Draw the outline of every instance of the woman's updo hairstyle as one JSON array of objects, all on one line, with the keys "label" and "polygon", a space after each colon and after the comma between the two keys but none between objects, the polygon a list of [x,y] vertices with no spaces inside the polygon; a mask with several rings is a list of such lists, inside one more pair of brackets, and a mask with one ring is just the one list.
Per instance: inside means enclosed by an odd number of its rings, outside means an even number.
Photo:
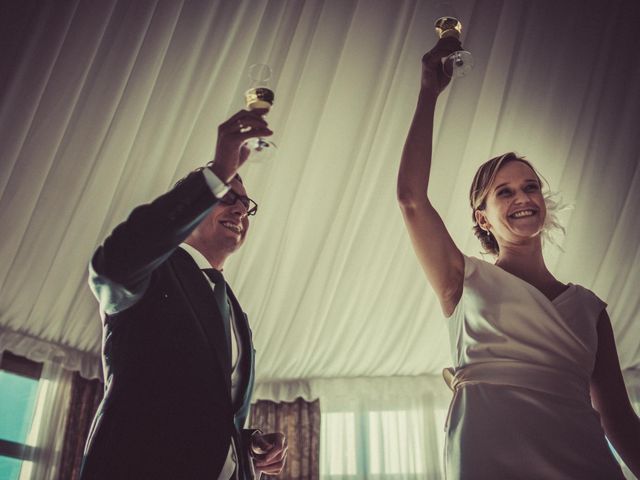
[{"label": "woman's updo hairstyle", "polygon": [[531,163],[512,151],[499,156],[495,157],[482,164],[478,169],[475,175],[471,186],[469,195],[472,212],[473,229],[476,236],[480,241],[483,248],[486,252],[497,256],[499,252],[499,246],[494,236],[489,232],[482,229],[477,223],[475,216],[476,210],[484,210],[486,207],[486,199],[489,193],[490,187],[493,183],[498,172],[503,165],[512,161],[519,161],[524,163],[532,169],[538,181],[541,188],[543,184],[538,173]]}]

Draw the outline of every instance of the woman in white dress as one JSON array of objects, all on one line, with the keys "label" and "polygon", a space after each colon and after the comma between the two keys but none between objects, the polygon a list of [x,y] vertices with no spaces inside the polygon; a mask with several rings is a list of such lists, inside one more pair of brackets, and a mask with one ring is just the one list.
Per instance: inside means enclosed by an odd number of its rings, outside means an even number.
[{"label": "woman in white dress", "polygon": [[448,320],[455,367],[452,383],[454,394],[448,418],[445,458],[447,478],[478,479],[624,479],[605,438],[605,434],[632,472],[640,478],[640,423],[630,404],[623,381],[606,306],[595,294],[578,285],[561,283],[548,270],[543,259],[541,237],[547,215],[540,178],[529,162],[511,153],[490,160],[478,169],[470,194],[475,230],[485,250],[495,255],[495,264],[463,255],[455,245],[441,219],[429,201],[427,191],[431,161],[434,112],[438,96],[450,81],[442,72],[441,59],[461,47],[456,38],[445,38],[423,57],[421,87],[414,116],[405,144],[398,177],[398,199],[416,254]]}]

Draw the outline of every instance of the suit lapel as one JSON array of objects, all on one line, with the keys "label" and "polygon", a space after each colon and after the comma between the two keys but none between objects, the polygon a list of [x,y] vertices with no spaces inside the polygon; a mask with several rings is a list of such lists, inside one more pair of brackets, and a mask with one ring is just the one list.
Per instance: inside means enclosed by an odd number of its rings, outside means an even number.
[{"label": "suit lapel", "polygon": [[222,318],[210,285],[192,258],[183,249],[177,249],[175,259],[175,272],[181,284],[185,296],[192,307],[196,323],[200,328],[214,355],[216,360],[222,368],[226,385],[226,391],[230,393],[231,386],[230,382],[231,360],[229,341],[225,332]]},{"label": "suit lapel", "polygon": [[233,406],[238,411],[248,410],[248,403],[251,395],[254,382],[254,361],[255,353],[253,348],[251,331],[246,314],[242,310],[237,299],[228,284],[227,287],[227,292],[230,299],[234,314],[236,327],[238,331],[239,341],[242,342],[243,360],[242,364],[240,365],[247,380],[242,386],[239,392],[236,405]]}]

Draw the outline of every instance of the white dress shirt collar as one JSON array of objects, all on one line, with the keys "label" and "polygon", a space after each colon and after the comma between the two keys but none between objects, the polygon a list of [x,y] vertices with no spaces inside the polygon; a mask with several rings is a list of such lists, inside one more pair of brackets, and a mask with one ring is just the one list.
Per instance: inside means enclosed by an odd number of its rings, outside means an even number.
[{"label": "white dress shirt collar", "polygon": [[191,256],[201,270],[207,268],[213,268],[208,261],[201,252],[200,253],[197,249],[186,243],[183,243],[179,246],[183,249]]}]

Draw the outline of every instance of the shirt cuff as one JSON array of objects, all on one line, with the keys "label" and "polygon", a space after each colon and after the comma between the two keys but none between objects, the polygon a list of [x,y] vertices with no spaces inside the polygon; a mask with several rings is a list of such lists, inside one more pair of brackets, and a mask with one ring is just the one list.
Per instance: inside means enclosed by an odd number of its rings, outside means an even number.
[{"label": "shirt cuff", "polygon": [[213,172],[210,168],[206,167],[202,170],[206,182],[214,196],[219,199],[223,197],[229,190],[230,186],[226,184],[216,175]]}]

